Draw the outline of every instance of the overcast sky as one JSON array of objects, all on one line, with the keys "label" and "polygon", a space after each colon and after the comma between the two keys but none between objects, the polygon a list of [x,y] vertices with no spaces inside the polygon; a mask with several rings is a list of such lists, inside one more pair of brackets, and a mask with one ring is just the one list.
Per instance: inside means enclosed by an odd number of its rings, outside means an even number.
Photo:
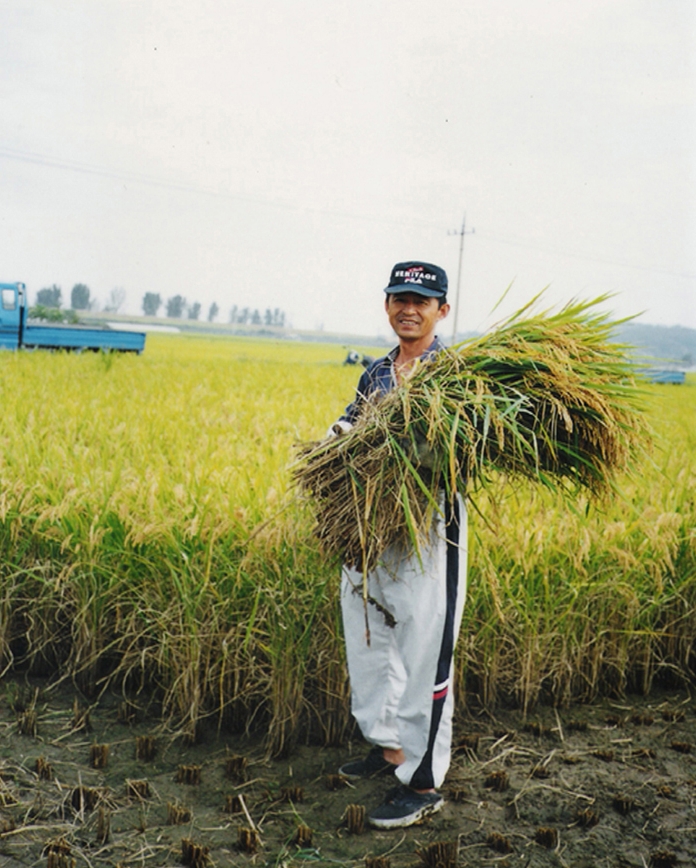
[{"label": "overcast sky", "polygon": [[23,280],[32,300],[39,288],[57,283],[68,300],[74,283],[86,283],[103,304],[114,286],[126,290],[126,310],[140,313],[143,293],[180,294],[207,307],[215,300],[225,321],[232,306],[284,309],[295,327],[387,335],[382,292],[394,262],[414,258],[441,264],[456,285],[461,226],[466,214],[459,328],[480,330],[491,322],[490,312],[509,284],[513,286],[493,318],[516,309],[547,284],[549,304],[616,292],[606,308],[622,316],[644,311],[641,322],[696,326],[696,5],[689,0],[352,0],[4,0],[0,6],[0,192],[0,281]]}]

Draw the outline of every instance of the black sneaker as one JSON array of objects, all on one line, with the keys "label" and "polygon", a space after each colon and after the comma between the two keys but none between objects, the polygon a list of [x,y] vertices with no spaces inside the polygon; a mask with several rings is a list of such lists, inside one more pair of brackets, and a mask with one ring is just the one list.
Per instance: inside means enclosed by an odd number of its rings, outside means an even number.
[{"label": "black sneaker", "polygon": [[371,826],[386,829],[410,826],[441,809],[444,804],[444,799],[439,793],[435,792],[420,793],[403,785],[388,792],[383,803],[368,814],[368,821]]},{"label": "black sneaker", "polygon": [[383,749],[378,746],[374,746],[367,755],[363,758],[347,762],[339,768],[339,774],[349,779],[369,777],[391,773],[397,768],[397,765],[386,760],[383,755]]}]

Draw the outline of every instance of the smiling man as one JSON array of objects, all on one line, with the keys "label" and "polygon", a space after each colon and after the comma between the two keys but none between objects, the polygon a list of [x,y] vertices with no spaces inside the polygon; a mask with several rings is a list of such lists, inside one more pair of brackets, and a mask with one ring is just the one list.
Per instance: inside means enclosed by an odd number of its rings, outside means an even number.
[{"label": "smiling man", "polygon": [[[437,790],[443,781],[450,762],[453,703],[451,680],[454,648],[461,621],[466,589],[466,509],[459,495],[451,502],[442,497],[442,514],[434,523],[429,543],[418,555],[407,547],[389,547],[377,568],[367,576],[370,601],[370,642],[366,640],[361,571],[344,565],[342,573],[341,601],[351,690],[352,712],[372,750],[364,757],[344,763],[339,772],[350,779],[394,773],[401,784],[387,792],[382,804],[367,815],[370,824],[381,829],[409,826],[441,808],[444,802]],[[360,378],[356,397],[329,433],[338,436],[357,421],[365,401],[375,400],[398,385],[421,362],[445,348],[436,335],[437,324],[448,315],[446,272],[437,266],[425,262],[411,261],[394,265],[386,291],[385,311],[400,342],[389,354],[373,363]]]}]

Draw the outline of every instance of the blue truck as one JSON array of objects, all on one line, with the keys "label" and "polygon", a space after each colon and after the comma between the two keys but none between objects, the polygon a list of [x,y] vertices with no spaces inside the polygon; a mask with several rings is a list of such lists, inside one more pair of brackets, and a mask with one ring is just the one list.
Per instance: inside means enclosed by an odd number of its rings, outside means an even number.
[{"label": "blue truck", "polygon": [[113,329],[106,327],[100,327],[38,321],[34,321],[29,318],[25,285],[20,282],[15,283],[0,283],[0,348],[13,349],[25,348],[76,351],[88,350],[97,351],[112,351],[143,353],[145,344],[145,333]]},{"label": "blue truck", "polygon": [[650,382],[660,384],[673,384],[675,385],[684,384],[685,380],[685,371],[676,369],[663,369],[652,368],[645,369],[643,373]]}]

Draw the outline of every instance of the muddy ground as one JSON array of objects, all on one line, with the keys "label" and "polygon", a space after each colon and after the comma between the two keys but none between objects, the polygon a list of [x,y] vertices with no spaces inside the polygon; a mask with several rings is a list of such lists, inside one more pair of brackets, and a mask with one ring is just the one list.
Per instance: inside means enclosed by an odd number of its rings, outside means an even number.
[{"label": "muddy ground", "polygon": [[6,679],[0,683],[0,865],[58,868],[212,865],[301,866],[306,864],[360,866],[373,859],[375,868],[406,866],[567,866],[573,868],[696,866],[696,700],[686,693],[670,692],[561,710],[541,708],[526,720],[518,712],[470,713],[458,725],[455,758],[443,791],[449,800],[441,812],[410,829],[389,832],[359,831],[361,809],[374,807],[391,784],[384,777],[349,786],[335,776],[338,765],[349,755],[360,755],[365,746],[357,741],[341,749],[302,746],[283,762],[265,760],[261,742],[218,735],[213,728],[200,744],[188,745],[162,729],[154,716],[116,696],[104,696],[92,706],[72,687]]}]

